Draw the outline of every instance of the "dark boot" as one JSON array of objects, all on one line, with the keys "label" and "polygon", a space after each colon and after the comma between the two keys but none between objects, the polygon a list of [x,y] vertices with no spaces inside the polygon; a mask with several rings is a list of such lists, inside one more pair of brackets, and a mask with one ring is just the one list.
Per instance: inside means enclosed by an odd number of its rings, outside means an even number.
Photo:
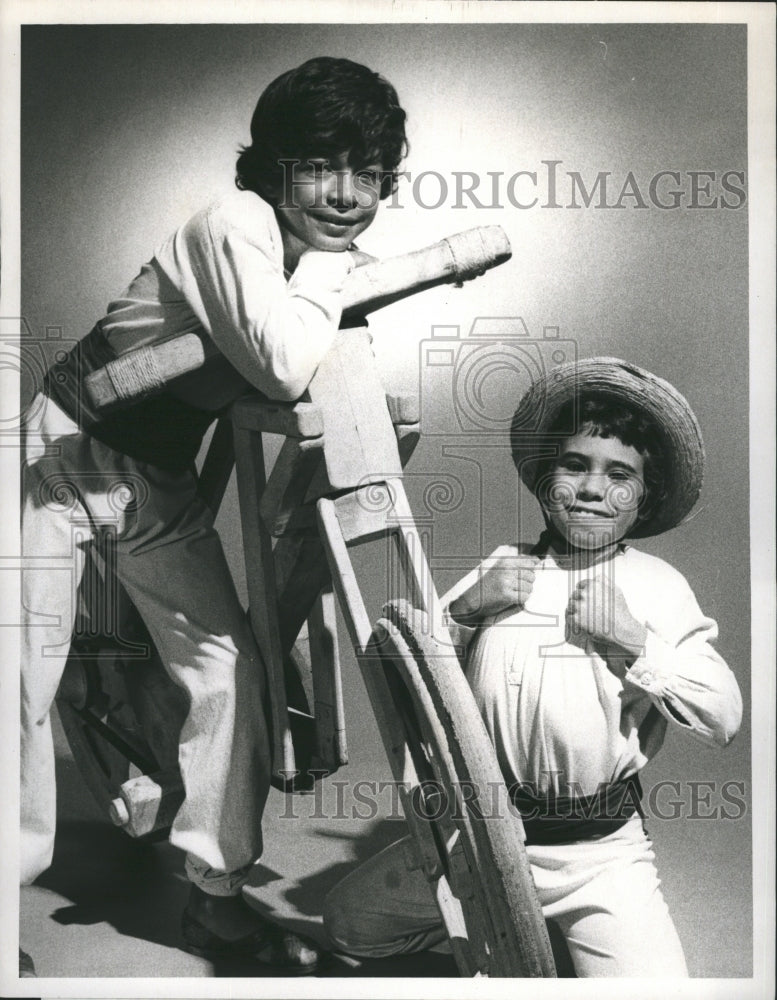
[{"label": "dark boot", "polygon": [[[182,931],[186,950],[193,954],[212,959],[253,959],[267,971],[287,976],[312,975],[321,967],[324,954],[319,945],[311,939],[294,933],[262,917],[252,909],[242,897],[220,897],[210,896],[192,885],[190,897],[182,917]],[[221,915],[231,918],[224,922],[234,925],[232,918],[236,914],[247,930],[239,936],[222,936],[217,929]]]}]

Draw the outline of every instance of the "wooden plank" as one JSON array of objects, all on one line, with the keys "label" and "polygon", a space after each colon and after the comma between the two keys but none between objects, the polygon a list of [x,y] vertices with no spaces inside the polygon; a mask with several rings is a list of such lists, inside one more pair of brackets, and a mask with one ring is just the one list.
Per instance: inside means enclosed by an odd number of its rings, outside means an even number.
[{"label": "wooden plank", "polygon": [[346,541],[339,522],[334,501],[322,498],[317,505],[322,540],[327,556],[334,584],[345,618],[351,640],[357,655],[365,649],[369,641],[372,630],[371,625],[346,545]]},{"label": "wooden plank", "polygon": [[274,536],[279,536],[288,530],[299,507],[303,504],[310,484],[317,467],[321,464],[323,437],[302,439],[286,438],[272,468],[260,505],[261,516],[268,531]]},{"label": "wooden plank", "polygon": [[310,652],[314,693],[314,714],[316,725],[317,750],[320,760],[319,765],[332,772],[348,762],[342,689],[335,610],[334,596],[331,584],[322,591],[312,609],[308,620]]},{"label": "wooden plank", "polygon": [[403,468],[407,465],[420,439],[420,425],[416,423],[414,424],[395,424],[400,460]]},{"label": "wooden plank", "polygon": [[372,484],[339,497],[334,502],[335,511],[342,535],[347,543],[377,539],[396,529],[393,513],[397,486],[404,494],[404,488],[400,480],[395,479],[385,483]]},{"label": "wooden plank", "polygon": [[386,393],[386,403],[394,428],[397,439],[400,461],[403,468],[406,466],[420,438],[420,400],[417,394],[390,394]]},{"label": "wooden plank", "polygon": [[261,434],[235,426],[234,431],[238,490],[240,507],[251,625],[266,668],[272,721],[273,755],[273,773],[291,772],[295,770],[295,760],[288,715],[283,663],[279,633],[274,562],[271,539],[262,522],[259,504],[265,485],[264,457]]},{"label": "wooden plank", "polygon": [[401,474],[401,464],[391,418],[385,403],[385,393],[378,376],[366,329],[354,329],[340,332],[333,346],[324,358],[308,388],[311,402],[319,407],[323,419],[325,440],[324,454],[328,479],[334,490],[348,489]]},{"label": "wooden plank", "polygon": [[447,878],[443,875],[435,884],[434,891],[438,907],[443,918],[452,951],[461,977],[475,977],[479,974],[475,965],[470,957],[468,932],[460,900],[453,893]]},{"label": "wooden plank", "polygon": [[141,837],[170,827],[184,799],[184,789],[180,773],[177,766],[151,775],[144,774],[126,781],[118,788],[119,795],[112,801],[109,811],[111,818],[115,825],[123,827],[130,836]]},{"label": "wooden plank", "polygon": [[383,670],[377,666],[374,642],[371,649],[372,630],[332,501],[321,499],[318,508],[322,537],[329,561],[335,590],[357,658],[377,724],[389,761],[395,781],[412,787],[418,784],[418,776],[407,748],[403,727],[394,710],[393,701]]},{"label": "wooden plank", "polygon": [[234,426],[244,429],[276,434],[296,438],[311,438],[320,437],[324,429],[323,419],[316,406],[310,402],[284,403],[270,401],[258,393],[243,397],[236,401],[231,408],[231,417]]},{"label": "wooden plank", "polygon": [[315,471],[313,476],[305,498],[305,503],[314,505],[317,500],[325,496],[330,496],[336,492],[329,481],[325,462],[321,462]]},{"label": "wooden plank", "polygon": [[221,417],[216,426],[198,480],[198,494],[210,508],[214,516],[217,514],[234,467],[234,443],[231,422],[228,417]]},{"label": "wooden plank", "polygon": [[389,484],[394,497],[393,510],[397,520],[398,530],[395,536],[404,573],[412,581],[421,609],[427,612],[430,619],[430,634],[447,646],[451,645],[450,635],[444,621],[441,603],[433,581],[430,568],[424,552],[422,541],[415,524],[403,483],[399,481]]},{"label": "wooden plank", "polygon": [[275,573],[281,653],[284,657],[291,648],[322,590],[330,584],[332,578],[321,538],[316,534],[311,536],[299,535],[288,535],[278,539],[274,548]]},{"label": "wooden plank", "polygon": [[407,787],[400,785],[398,789],[401,805],[409,827],[414,836],[410,842],[411,848],[407,851],[409,871],[419,869],[428,881],[432,882],[442,875],[443,871],[440,853],[429,822],[422,817],[418,810],[418,805],[414,797],[417,788],[420,792],[419,786]]},{"label": "wooden plank", "polygon": [[393,424],[417,424],[420,419],[420,400],[418,394],[394,394],[386,393],[386,404]]}]

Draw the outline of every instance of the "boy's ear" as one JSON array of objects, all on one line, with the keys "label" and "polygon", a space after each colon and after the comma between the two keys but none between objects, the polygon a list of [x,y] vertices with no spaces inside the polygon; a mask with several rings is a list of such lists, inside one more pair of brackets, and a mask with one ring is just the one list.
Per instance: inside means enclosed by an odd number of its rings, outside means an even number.
[{"label": "boy's ear", "polygon": [[635,527],[642,524],[651,518],[660,506],[665,497],[665,493],[662,489],[658,495],[645,484],[645,492],[643,501],[639,504],[638,518],[636,522]]}]

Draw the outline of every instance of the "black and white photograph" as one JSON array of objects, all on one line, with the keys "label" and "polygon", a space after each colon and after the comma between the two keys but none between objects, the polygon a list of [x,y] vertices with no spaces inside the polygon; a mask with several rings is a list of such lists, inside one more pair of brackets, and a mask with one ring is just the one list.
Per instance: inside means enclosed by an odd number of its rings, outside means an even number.
[{"label": "black and white photograph", "polygon": [[[2,736],[1,996],[47,997],[417,997],[587,996],[766,998],[774,995],[775,715],[775,7],[765,3],[263,2],[13,2],[0,10],[2,91],[1,228]],[[599,979],[594,987],[508,983],[528,979]]]}]

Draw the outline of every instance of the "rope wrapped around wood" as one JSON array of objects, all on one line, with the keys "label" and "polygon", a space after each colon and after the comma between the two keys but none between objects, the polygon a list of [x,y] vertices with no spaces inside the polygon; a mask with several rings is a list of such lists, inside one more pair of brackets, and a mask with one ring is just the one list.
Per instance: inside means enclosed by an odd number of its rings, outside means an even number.
[{"label": "rope wrapped around wood", "polygon": [[490,261],[490,250],[483,237],[482,229],[474,229],[469,231],[444,238],[443,242],[447,245],[454,262],[458,283],[486,274]]},{"label": "rope wrapped around wood", "polygon": [[118,399],[123,400],[132,399],[165,387],[166,377],[159,367],[155,351],[149,345],[135,350],[129,355],[115,359],[107,364],[105,368]]}]

